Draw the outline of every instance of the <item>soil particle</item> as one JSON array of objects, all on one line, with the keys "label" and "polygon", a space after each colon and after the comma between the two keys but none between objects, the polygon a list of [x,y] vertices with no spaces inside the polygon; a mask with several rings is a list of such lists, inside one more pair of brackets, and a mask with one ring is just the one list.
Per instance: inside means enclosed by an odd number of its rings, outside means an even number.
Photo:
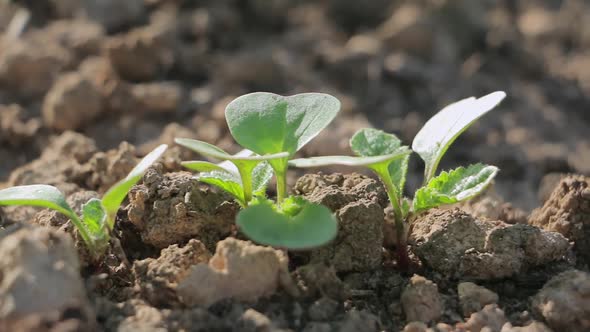
[{"label": "soil particle", "polygon": [[527,222],[528,216],[526,212],[520,209],[516,208],[510,203],[504,202],[502,198],[492,189],[488,189],[485,194],[479,196],[460,205],[462,210],[472,215],[473,217],[492,220],[500,220],[509,224],[526,224]]},{"label": "soil particle", "polygon": [[574,250],[580,259],[590,263],[590,178],[579,175],[571,175],[564,178],[557,184],[550,197],[541,208],[534,210],[529,219],[529,223],[549,231],[558,232],[562,234],[570,240],[574,241]]},{"label": "soil particle", "polygon": [[472,314],[468,320],[463,324],[459,322],[458,327],[466,330],[472,332],[488,331],[493,332],[500,332],[502,328],[508,321],[503,311],[495,304],[491,304],[486,306],[480,311]]},{"label": "soil particle", "polygon": [[289,274],[287,266],[288,259],[284,252],[270,248],[254,245],[249,242],[228,238],[217,243],[217,250],[208,264],[200,264],[192,266],[186,278],[180,282],[177,288],[177,292],[182,302],[191,306],[202,306],[207,307],[221,300],[230,298],[240,301],[255,301],[260,298],[272,295],[281,286],[288,290],[293,290],[295,286]]},{"label": "soil particle", "polygon": [[145,81],[155,79],[157,75],[166,70],[172,65],[173,59],[173,53],[167,45],[162,31],[155,27],[149,26],[147,27],[133,30],[125,35],[114,36],[106,42],[106,53],[117,73],[124,79],[132,81]]},{"label": "soil particle", "polygon": [[382,330],[381,323],[378,317],[366,311],[362,310],[352,310],[347,313],[340,326],[338,331],[343,332],[348,332],[365,331],[369,332],[374,331],[376,332]]},{"label": "soil particle", "polygon": [[53,43],[47,43],[39,44],[29,40],[23,40],[11,41],[8,46],[1,45],[5,43],[0,39],[0,86],[5,89],[23,98],[36,97],[42,96],[51,86],[60,73],[71,66],[72,58],[71,52]]},{"label": "soil particle", "polygon": [[122,2],[115,0],[83,0],[80,5],[86,14],[90,19],[99,23],[109,32],[115,31],[126,27],[132,24],[138,23],[144,19],[146,14],[145,1],[141,0],[129,0]]},{"label": "soil particle", "polygon": [[459,300],[464,316],[467,317],[473,313],[479,311],[486,305],[491,304],[495,304],[498,302],[499,298],[497,294],[483,287],[470,282],[463,282],[458,284],[458,292]]},{"label": "soil particle", "polygon": [[78,19],[74,20],[59,20],[51,23],[42,29],[36,30],[30,33],[27,37],[36,42],[46,45],[49,41],[58,45],[68,50],[72,51],[76,58],[77,63],[87,56],[99,54],[101,45],[105,34],[104,30],[100,25],[90,21]]},{"label": "soil particle", "polygon": [[401,295],[401,302],[407,321],[418,321],[426,323],[436,320],[441,317],[443,310],[443,303],[436,284],[418,275],[414,275],[410,280],[410,282]]},{"label": "soil particle", "polygon": [[91,81],[80,74],[78,72],[65,74],[60,77],[55,83],[44,99],[42,113],[44,122],[47,127],[59,130],[72,130],[82,128],[89,124],[101,114],[104,108],[103,101],[101,93],[95,85]]},{"label": "soil particle", "polygon": [[136,84],[131,87],[131,93],[138,103],[138,108],[141,112],[152,113],[162,113],[166,114],[175,113],[180,108],[183,97],[183,93],[182,86],[176,82],[159,82],[155,83]]},{"label": "soil particle", "polygon": [[579,270],[569,270],[558,275],[551,279],[540,291],[533,299],[532,307],[537,313],[542,316],[551,328],[558,331],[567,331],[578,332],[590,330],[590,274]]},{"label": "soil particle", "polygon": [[320,263],[316,263],[314,264],[308,264],[297,269],[294,274],[297,277],[299,286],[307,297],[315,297],[320,296],[342,301],[350,297],[350,291],[346,284],[342,282],[337,275],[333,267]]},{"label": "soil particle", "polygon": [[94,328],[94,315],[88,303],[82,279],[79,274],[79,264],[75,249],[69,236],[51,229],[38,227],[31,228],[24,227],[0,240],[0,293],[0,330],[9,331],[37,331],[67,322],[83,330]]},{"label": "soil particle", "polygon": [[66,131],[59,136],[52,139],[39,158],[13,171],[9,179],[8,183],[13,186],[18,185],[36,184],[40,183],[54,185],[63,190],[66,194],[74,192],[62,185],[68,183],[76,183],[81,173],[81,166],[88,161],[97,150],[95,143],[92,139],[88,138],[81,134],[69,131]]},{"label": "soil particle", "polygon": [[309,318],[313,321],[327,321],[331,319],[335,315],[338,310],[340,306],[339,302],[327,297],[322,297],[311,304],[308,310],[308,314]]},{"label": "soil particle", "polygon": [[158,248],[164,248],[172,244],[182,243],[191,238],[195,238],[203,242],[208,249],[212,251],[218,241],[226,237],[231,233],[234,219],[237,208],[235,204],[226,200],[226,196],[219,194],[207,189],[200,188],[198,182],[194,180],[191,173],[183,172],[164,174],[156,168],[149,168],[144,177],[144,183],[133,187],[129,195],[128,219],[139,229],[143,241]]},{"label": "soil particle", "polygon": [[17,148],[33,141],[34,137],[38,132],[41,126],[41,121],[37,118],[25,119],[25,110],[20,106],[16,104],[9,105],[0,105],[0,143]]},{"label": "soil particle", "polygon": [[566,254],[569,249],[569,242],[558,233],[544,231],[532,226],[519,224],[511,225],[498,221],[481,221],[458,209],[450,210],[443,210],[435,209],[419,217],[413,222],[409,240],[415,252],[425,264],[442,274],[450,278],[458,277],[478,279],[482,280],[509,277],[526,271],[530,268],[561,260]]},{"label": "soil particle", "polygon": [[377,268],[381,265],[382,253],[384,214],[383,210],[386,203],[386,195],[381,185],[371,178],[358,174],[344,175],[337,173],[329,175],[319,174],[308,174],[300,178],[294,186],[294,192],[303,196],[313,203],[323,204],[335,212],[339,222],[339,234],[333,243],[311,252],[311,262],[329,262],[338,272],[351,271],[365,271]]},{"label": "soil particle", "polygon": [[85,187],[96,189],[99,192],[104,193],[113,185],[127,176],[130,171],[134,168],[137,163],[137,159],[135,156],[135,147],[125,141],[119,144],[118,148],[110,150],[106,152],[97,152],[84,166],[83,172],[87,172]]},{"label": "soil particle", "polygon": [[202,243],[192,238],[187,244],[182,247],[176,244],[162,250],[160,255],[157,259],[151,258],[135,262],[133,268],[135,274],[137,279],[136,283],[141,289],[142,297],[152,305],[171,305],[177,302],[176,295],[176,289],[178,282],[186,277],[189,272],[189,268],[193,265],[209,262],[211,255]]},{"label": "soil particle", "polygon": [[270,318],[259,312],[251,308],[245,311],[238,320],[236,326],[237,330],[247,332],[254,332],[277,331],[281,331],[274,326]]}]

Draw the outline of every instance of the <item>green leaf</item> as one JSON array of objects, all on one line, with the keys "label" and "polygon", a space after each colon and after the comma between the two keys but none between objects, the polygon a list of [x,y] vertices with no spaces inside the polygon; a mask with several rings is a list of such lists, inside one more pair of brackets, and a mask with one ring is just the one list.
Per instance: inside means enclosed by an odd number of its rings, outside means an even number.
[{"label": "green leaf", "polygon": [[325,156],[293,159],[289,161],[289,165],[292,166],[302,168],[319,167],[331,165],[358,166],[368,166],[385,163],[389,164],[392,160],[400,159],[410,154],[412,152],[406,147],[402,147],[394,153],[387,155],[370,157],[340,156]]},{"label": "green leaf", "polygon": [[468,167],[469,168],[460,167],[449,172],[442,172],[439,176],[432,179],[426,186],[421,188],[416,192],[413,203],[414,212],[419,213],[426,210],[443,205],[458,203],[469,199],[481,193],[491,182],[498,172],[498,167],[480,164],[476,164]]},{"label": "green leaf", "polygon": [[429,120],[423,127],[416,136],[412,145],[412,149],[419,154],[424,161],[426,166],[425,171],[425,182],[428,182],[435,174],[441,159],[451,145],[457,138],[462,133],[474,123],[478,119],[498,105],[506,96],[505,92],[498,91],[477,99],[473,97],[456,102],[444,108]]},{"label": "green leaf", "polygon": [[110,230],[112,230],[117,212],[130,189],[140,180],[146,171],[167,149],[167,145],[163,144],[158,147],[145,156],[127,176],[127,177],[117,183],[106,192],[102,199],[102,204],[107,216],[107,222]]},{"label": "green leaf", "polygon": [[266,192],[267,185],[273,175],[273,170],[271,166],[268,162],[262,162],[255,167],[252,173],[252,184],[253,190],[255,195],[260,196],[265,196]]},{"label": "green leaf", "polygon": [[226,171],[226,169],[219,165],[214,163],[203,161],[185,161],[180,163],[182,166],[195,171],[201,172],[222,171]]},{"label": "green leaf", "polygon": [[101,200],[94,198],[85,203],[82,207],[82,219],[90,235],[98,243],[102,242],[103,244],[107,244],[103,242],[108,242],[108,238],[107,217],[106,213],[103,208]]},{"label": "green leaf", "polygon": [[215,186],[225,191],[234,197],[242,206],[246,206],[248,204],[245,200],[244,192],[241,180],[239,175],[234,174],[224,170],[219,171],[203,172],[196,177],[199,181]]},{"label": "green leaf", "polygon": [[63,194],[55,187],[47,185],[27,185],[25,186],[17,186],[0,190],[0,205],[24,205],[48,208],[55,210],[65,215],[70,218],[77,218],[76,214],[67,203]]},{"label": "green leaf", "polygon": [[333,120],[340,108],[340,102],[334,97],[327,94],[317,93],[309,93],[299,94],[287,97],[265,92],[256,92],[239,97],[231,102],[227,107],[225,113],[227,122],[232,135],[240,145],[261,155],[278,153],[285,151],[292,155],[316,136]]},{"label": "green leaf", "polygon": [[[402,148],[402,142],[398,137],[392,134],[386,133],[380,130],[371,128],[365,128],[357,131],[350,140],[350,146],[354,153],[360,156],[379,156],[396,153]],[[409,159],[409,155],[405,155],[403,158],[395,159],[388,165],[388,169],[391,180],[400,195],[403,191],[406,179]]]},{"label": "green leaf", "polygon": [[258,155],[249,152],[246,156],[242,151],[236,155],[232,155],[217,147],[208,143],[202,141],[184,138],[176,138],[175,141],[178,144],[205,156],[215,158],[220,160],[241,161],[261,161],[285,158],[289,156],[288,152],[277,151],[277,153]]},{"label": "green leaf", "polygon": [[334,239],[337,233],[337,220],[330,210],[324,206],[310,203],[306,201],[302,202],[290,197],[283,201],[282,207],[286,209],[284,213],[280,211],[271,203],[267,201],[251,205],[239,213],[236,221],[242,232],[252,240],[258,243],[293,250],[300,250],[314,248],[326,244]]},{"label": "green leaf", "polygon": [[0,206],[15,205],[23,205],[40,207],[52,209],[61,213],[68,217],[72,222],[91,251],[95,249],[94,242],[89,233],[86,227],[73,210],[67,203],[63,194],[55,187],[47,185],[28,185],[12,187],[0,190]]}]

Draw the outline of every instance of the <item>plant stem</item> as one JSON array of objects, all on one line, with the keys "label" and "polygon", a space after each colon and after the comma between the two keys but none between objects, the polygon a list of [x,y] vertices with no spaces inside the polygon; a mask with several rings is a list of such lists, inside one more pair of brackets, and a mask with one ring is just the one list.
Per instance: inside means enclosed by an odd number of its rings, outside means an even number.
[{"label": "plant stem", "polygon": [[286,197],[287,189],[286,176],[285,172],[280,173],[275,170],[276,179],[277,197],[277,204],[280,205]]},{"label": "plant stem", "polygon": [[397,189],[394,185],[387,169],[385,171],[377,173],[385,186],[388,196],[393,208],[397,239],[397,248],[396,248],[398,259],[398,266],[402,269],[407,269],[409,262],[409,256],[407,250],[405,227],[405,219],[401,207],[401,196]]},{"label": "plant stem", "polygon": [[242,183],[243,190],[244,194],[244,203],[246,207],[252,199],[252,175],[253,167],[244,167],[243,165],[239,165],[243,167],[238,167]]}]

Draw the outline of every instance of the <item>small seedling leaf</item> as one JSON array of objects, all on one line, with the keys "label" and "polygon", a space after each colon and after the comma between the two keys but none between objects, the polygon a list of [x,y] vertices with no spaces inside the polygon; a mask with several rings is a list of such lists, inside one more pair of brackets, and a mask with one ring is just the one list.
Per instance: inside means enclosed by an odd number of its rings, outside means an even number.
[{"label": "small seedling leaf", "polygon": [[260,195],[264,196],[266,192],[267,185],[273,175],[273,170],[268,162],[262,162],[255,167],[252,173],[252,187],[255,195],[261,196]]},{"label": "small seedling leaf", "polygon": [[370,157],[340,156],[325,156],[294,159],[289,161],[289,165],[296,167],[302,168],[319,167],[331,165],[356,166],[369,166],[399,159],[410,154],[412,152],[406,147],[399,147],[401,148],[394,153],[386,155]]},{"label": "small seedling leaf", "polygon": [[186,161],[181,163],[182,166],[195,171],[202,172],[221,171],[225,171],[227,170],[223,167],[217,164],[209,162],[203,161]]},{"label": "small seedling leaf", "polygon": [[421,188],[416,192],[413,204],[413,208],[414,212],[419,213],[426,210],[443,205],[461,202],[472,198],[482,192],[491,182],[497,173],[498,167],[480,164],[475,164],[466,168],[460,167],[449,172],[443,172],[438,176],[432,179],[426,186]]},{"label": "small seedling leaf", "polygon": [[82,219],[90,235],[98,242],[107,238],[108,238],[108,229],[106,224],[107,220],[107,216],[99,199],[94,198],[85,203],[82,207]]},{"label": "small seedling leaf", "polygon": [[456,102],[444,108],[429,120],[423,127],[416,136],[412,145],[412,149],[419,154],[424,161],[426,166],[425,173],[425,183],[433,178],[440,161],[450,146],[457,138],[462,133],[474,123],[478,119],[491,110],[496,106],[505,98],[506,94],[502,91],[498,91],[477,99],[473,97]]},{"label": "small seedling leaf", "polygon": [[121,204],[127,195],[132,186],[136,184],[141,179],[145,172],[167,149],[167,145],[163,144],[158,147],[145,156],[127,176],[127,177],[117,183],[106,192],[102,199],[102,204],[107,216],[107,218],[109,229],[113,229],[116,214],[119,209]]},{"label": "small seedling leaf", "polygon": [[401,158],[393,160],[389,165],[388,168],[392,182],[397,189],[400,196],[403,192],[406,180],[410,155],[409,155],[405,155]]},{"label": "small seedling leaf", "polygon": [[350,140],[350,147],[355,154],[359,156],[380,156],[394,153],[401,147],[401,141],[395,135],[386,133],[380,130],[371,128],[365,128],[357,131]]},{"label": "small seedling leaf", "polygon": [[340,109],[340,102],[334,97],[327,94],[317,93],[305,93],[286,97],[275,94],[263,92],[256,92],[239,97],[231,102],[227,107],[225,113],[227,122],[232,135],[240,145],[261,155],[279,153],[285,151],[292,155],[312,139],[332,121]]},{"label": "small seedling leaf", "polygon": [[63,194],[55,187],[48,185],[28,185],[24,186],[17,186],[0,190],[0,205],[25,205],[49,208],[57,211],[65,215],[70,218],[77,218],[77,216],[70,206],[67,203]]},{"label": "small seedling leaf", "polygon": [[282,205],[287,209],[283,212],[278,212],[271,202],[266,201],[251,205],[239,213],[237,217],[237,223],[241,231],[252,240],[258,243],[293,250],[301,250],[314,248],[325,244],[334,239],[337,233],[337,219],[327,207],[307,202],[296,201],[289,197],[283,201]]},{"label": "small seedling leaf", "polygon": [[217,187],[220,189],[225,191],[234,197],[242,206],[246,205],[243,189],[240,176],[223,170],[219,171],[204,172],[199,174],[196,178],[200,181]]},{"label": "small seedling leaf", "polygon": [[232,155],[217,147],[208,143],[202,141],[184,138],[176,138],[175,141],[178,144],[205,156],[221,160],[240,161],[240,160],[247,161],[258,161],[278,159],[287,157],[289,153],[280,151],[271,154],[257,155],[250,152],[249,154],[245,155],[243,151],[235,155]]}]

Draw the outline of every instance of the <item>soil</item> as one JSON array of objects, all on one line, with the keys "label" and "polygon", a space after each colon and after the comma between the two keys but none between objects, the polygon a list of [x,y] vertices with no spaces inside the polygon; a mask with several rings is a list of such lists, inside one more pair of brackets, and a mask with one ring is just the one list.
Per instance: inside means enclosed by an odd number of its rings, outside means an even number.
[{"label": "soil", "polygon": [[[57,186],[77,211],[88,198],[99,196],[131,170],[140,157],[162,142],[172,146],[133,189],[118,214],[112,244],[98,261],[90,256],[68,219],[56,212],[25,207],[0,209],[0,331],[575,331],[590,331],[590,135],[590,4],[583,0],[457,1],[246,0],[192,1],[153,0],[49,1],[0,1],[0,187],[39,183]],[[341,114],[327,129],[300,152],[300,156],[349,153],[348,140],[357,129],[370,126],[395,133],[408,145],[426,120],[447,103],[473,95],[505,89],[508,99],[459,138],[442,161],[443,169],[482,161],[501,168],[493,188],[470,203],[433,210],[415,218],[409,231],[410,266],[398,267],[387,198],[379,182],[364,170],[332,167],[313,175],[291,170],[289,181],[292,192],[332,208],[339,220],[340,234],[326,247],[301,253],[248,243],[233,222],[239,207],[229,197],[202,184],[181,168],[180,161],[201,158],[172,144],[175,137],[199,138],[233,152],[238,151],[225,123],[223,108],[236,96],[256,90],[286,94],[315,91],[333,94],[343,102]],[[422,181],[422,164],[413,157],[406,190],[410,194]]]}]

